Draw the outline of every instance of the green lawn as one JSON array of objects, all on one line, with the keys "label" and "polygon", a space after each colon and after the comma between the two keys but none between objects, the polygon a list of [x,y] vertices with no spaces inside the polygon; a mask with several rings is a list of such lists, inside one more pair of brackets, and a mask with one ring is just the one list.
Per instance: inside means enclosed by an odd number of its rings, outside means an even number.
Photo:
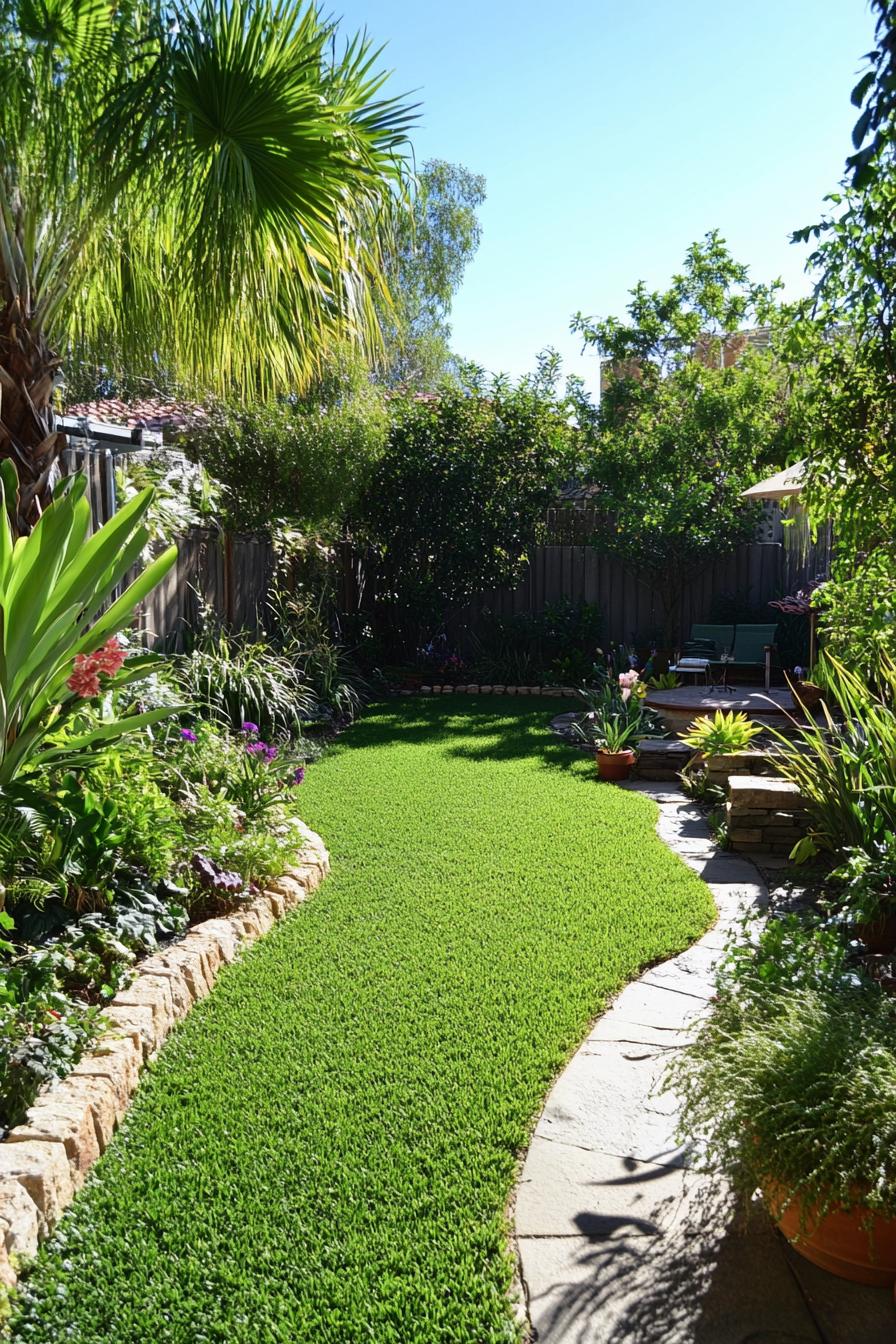
[{"label": "green lawn", "polygon": [[55,1344],[363,1344],[494,1344],[517,1337],[506,1295],[512,1272],[504,1213],[517,1161],[550,1082],[610,994],[646,964],[696,939],[714,916],[707,888],[655,837],[652,802],[594,780],[594,765],[545,733],[555,702],[447,697],[399,702],[371,713],[310,771],[301,795],[304,818],[325,837],[334,871],[310,901],[246,954],[174,1036],[143,1083],[129,1118],[29,1279],[12,1337]]}]

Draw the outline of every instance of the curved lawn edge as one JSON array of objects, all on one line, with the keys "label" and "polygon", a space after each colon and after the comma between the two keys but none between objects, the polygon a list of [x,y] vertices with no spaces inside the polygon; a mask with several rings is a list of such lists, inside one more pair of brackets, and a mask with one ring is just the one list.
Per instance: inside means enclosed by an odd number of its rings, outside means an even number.
[{"label": "curved lawn edge", "polygon": [[109,1025],[69,1074],[39,1095],[23,1123],[10,1130],[0,1146],[0,1285],[11,1291],[17,1284],[19,1267],[33,1260],[41,1243],[49,1237],[84,1182],[88,1172],[108,1146],[130,1106],[145,1066],[153,1060],[175,1027],[213,990],[220,970],[313,892],[329,871],[329,854],[321,838],[297,818],[293,820],[302,842],[296,862],[249,903],[228,914],[193,925],[184,936],[137,963],[135,979],[116,994],[103,1014]]},{"label": "curved lawn edge", "polygon": [[[667,1307],[669,1266],[674,1263],[676,1280],[706,1286],[706,1268],[718,1251],[707,1246],[705,1218],[692,1220],[696,1155],[677,1144],[675,1107],[648,1112],[669,1058],[688,1041],[716,993],[716,968],[732,940],[743,937],[743,919],[761,917],[769,902],[765,880],[749,858],[719,849],[705,818],[680,789],[661,783],[631,785],[658,804],[657,832],[662,842],[704,881],[716,905],[717,917],[703,935],[673,956],[648,966],[609,1002],[550,1089],[523,1158],[513,1199],[513,1234],[518,1283],[525,1306],[527,1339],[601,1338],[614,1333],[621,1303],[632,1334],[652,1329]],[[704,1292],[694,1291],[690,1310],[699,1317]],[[655,1300],[644,1288],[654,1274],[657,1287]],[[632,1254],[628,1232],[633,1232],[639,1252]]]},{"label": "curved lawn edge", "polygon": [[521,1333],[509,1299],[514,1267],[507,1207],[522,1150],[551,1083],[608,999],[641,968],[696,940],[715,916],[705,889],[657,838],[655,804],[596,781],[593,767],[549,733],[550,702],[400,699],[362,719],[314,769],[304,815],[331,844],[333,872],[317,898],[254,949],[163,1052],[122,1134],[45,1250],[22,1292],[12,1330],[15,1340],[129,1344],[137,1337],[178,1344],[203,1321],[197,1342],[377,1339],[378,1344],[424,1344],[461,1339],[504,1344]]}]

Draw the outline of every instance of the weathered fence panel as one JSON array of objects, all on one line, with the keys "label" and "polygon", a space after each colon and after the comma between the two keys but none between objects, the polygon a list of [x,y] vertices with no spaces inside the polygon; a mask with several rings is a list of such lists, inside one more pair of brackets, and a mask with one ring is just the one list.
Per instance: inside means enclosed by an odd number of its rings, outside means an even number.
[{"label": "weathered fence panel", "polygon": [[[527,574],[515,588],[485,592],[451,619],[451,634],[459,640],[492,617],[543,610],[546,604],[562,601],[595,603],[604,614],[604,639],[611,642],[648,641],[660,632],[664,623],[657,592],[614,557],[603,555],[590,543],[605,520],[591,507],[559,507],[546,510],[542,544],[533,547]],[[234,627],[257,633],[262,627],[276,566],[274,547],[265,535],[226,535],[212,529],[194,528],[178,539],[178,562],[144,604],[137,618],[141,638],[150,645],[179,649],[203,610]],[[729,596],[740,609],[748,608],[765,616],[768,601],[794,591],[830,571],[831,529],[822,529],[816,539],[784,529],[776,505],[769,507],[759,534],[766,539],[741,545],[693,577],[683,593],[679,638],[685,638],[693,622],[706,621],[720,598]],[[72,438],[62,460],[63,471],[85,470],[95,528],[109,519],[116,509],[115,463],[122,450]],[[347,541],[336,546],[334,559],[337,599],[342,615],[354,618],[370,615],[375,609],[376,573],[370,557]]]},{"label": "weathered fence panel", "polygon": [[[474,631],[491,615],[502,616],[543,610],[546,605],[563,600],[596,604],[604,615],[604,637],[608,642],[648,642],[663,630],[664,616],[656,590],[635,575],[616,558],[602,555],[590,545],[548,545],[534,547],[526,575],[516,588],[493,590],[481,595],[452,622],[458,636],[464,628]],[[714,603],[724,596],[736,600],[739,606],[762,610],[770,599],[783,595],[784,548],[778,543],[748,543],[719,559],[692,579],[683,593],[679,638],[685,638],[693,622],[707,620]]]}]

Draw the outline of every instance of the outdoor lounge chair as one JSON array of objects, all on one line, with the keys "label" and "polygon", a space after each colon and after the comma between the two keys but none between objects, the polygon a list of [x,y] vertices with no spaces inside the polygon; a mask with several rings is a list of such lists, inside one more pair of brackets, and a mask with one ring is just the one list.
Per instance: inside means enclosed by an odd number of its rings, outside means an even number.
[{"label": "outdoor lounge chair", "polygon": [[710,659],[712,666],[726,669],[731,666],[764,668],[765,689],[770,689],[771,655],[777,638],[777,622],[768,624],[744,624],[735,626],[733,644],[728,646],[731,655],[726,661],[719,658]]},{"label": "outdoor lounge chair", "polygon": [[721,654],[730,650],[734,641],[735,625],[692,624],[690,637],[682,649],[682,655],[689,657],[705,657],[711,661],[718,660]]}]

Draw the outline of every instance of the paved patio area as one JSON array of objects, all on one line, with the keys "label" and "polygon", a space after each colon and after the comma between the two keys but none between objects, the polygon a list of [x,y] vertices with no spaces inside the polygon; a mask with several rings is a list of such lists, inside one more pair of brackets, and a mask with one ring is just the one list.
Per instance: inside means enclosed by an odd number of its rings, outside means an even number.
[{"label": "paved patio area", "polygon": [[701,816],[678,790],[643,783],[630,786],[653,795],[660,804],[659,834],[709,883],[720,912],[719,923],[696,945],[628,985],[596,1025],[553,1088],[540,1119],[522,1171],[515,1212],[517,1246],[534,1341],[547,1344],[892,1344],[896,1337],[896,1310],[891,1292],[851,1284],[814,1267],[789,1248],[760,1209],[748,1220],[736,1209],[723,1183],[695,1172],[692,1155],[675,1144],[675,1099],[657,1089],[669,1052],[680,1046],[713,992],[712,971],[730,931],[743,914],[764,909],[768,893],[752,862],[718,851]]}]

